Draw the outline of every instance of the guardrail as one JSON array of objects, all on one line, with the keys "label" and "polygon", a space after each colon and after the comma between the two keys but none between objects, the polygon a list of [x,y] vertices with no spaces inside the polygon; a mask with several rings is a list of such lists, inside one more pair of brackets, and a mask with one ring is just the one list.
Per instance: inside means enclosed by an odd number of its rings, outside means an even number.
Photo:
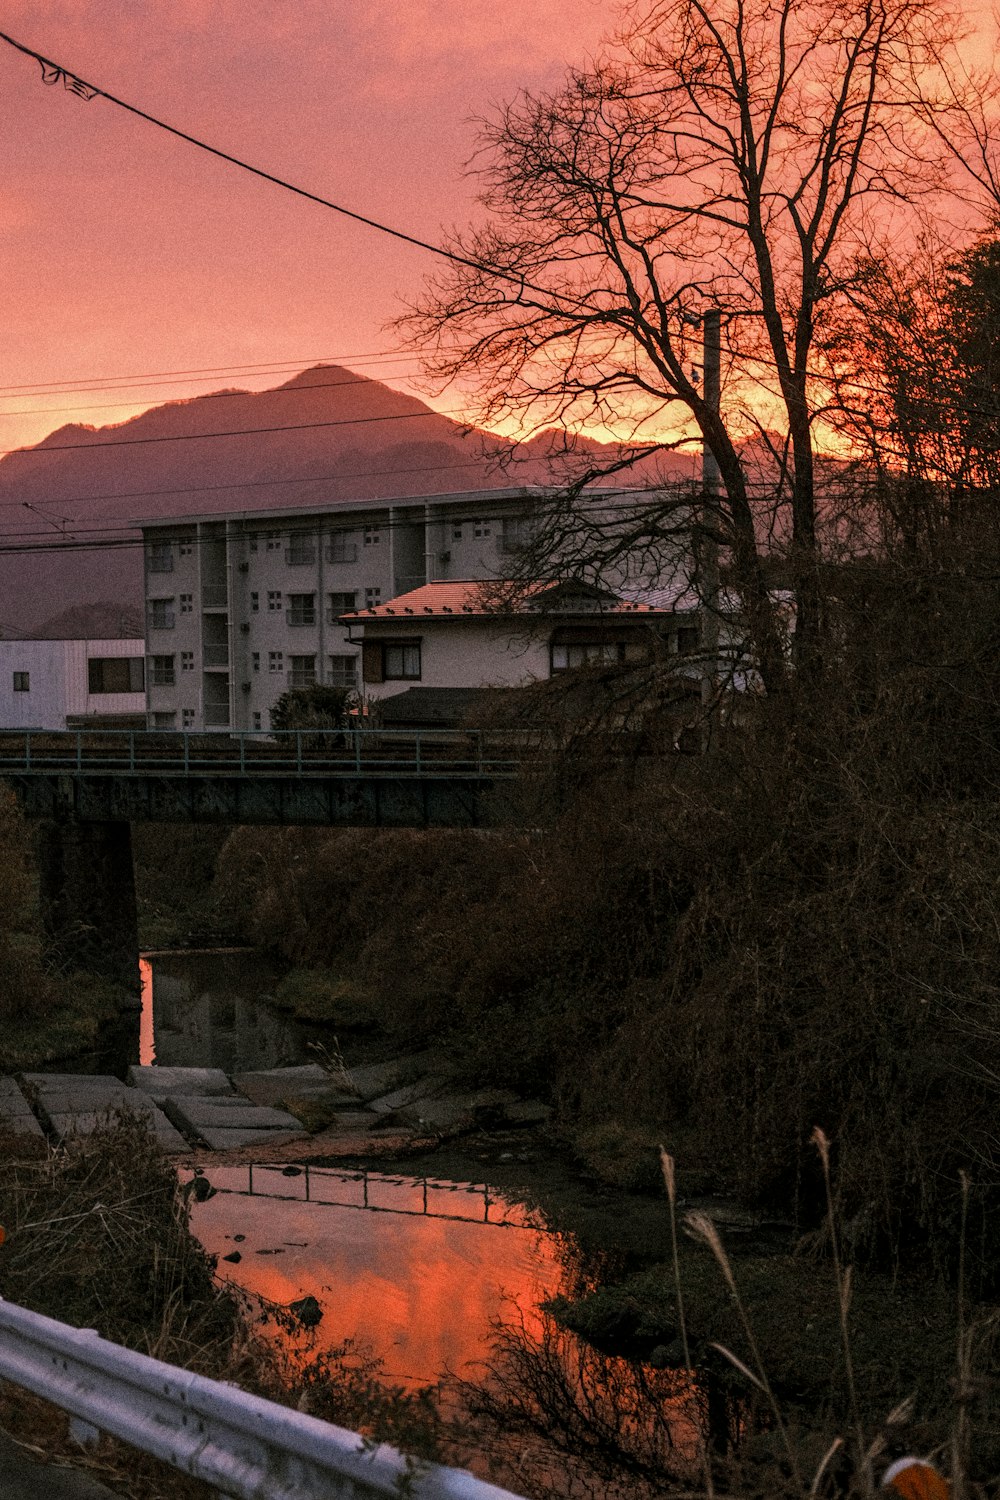
[{"label": "guardrail", "polygon": [[416,1500],[516,1500],[510,1494],[463,1471],[436,1465],[411,1465],[391,1447],[367,1447],[361,1435],[116,1345],[91,1330],[79,1330],[0,1299],[0,1376],[68,1411],[75,1419],[149,1454],[239,1500],[360,1500],[407,1495]]},{"label": "guardrail", "polygon": [[59,771],[97,775],[121,773],[242,775],[465,776],[487,777],[510,776],[538,744],[538,736],[477,730],[423,730],[338,728],[278,731],[172,731],[152,730],[0,731],[0,774],[45,775]]}]

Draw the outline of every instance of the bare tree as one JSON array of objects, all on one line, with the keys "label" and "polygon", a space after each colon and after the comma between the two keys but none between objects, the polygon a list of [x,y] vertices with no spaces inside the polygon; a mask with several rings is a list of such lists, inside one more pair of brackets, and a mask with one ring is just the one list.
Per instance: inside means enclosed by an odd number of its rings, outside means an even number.
[{"label": "bare tree", "polygon": [[[955,28],[939,0],[636,0],[625,5],[619,35],[591,67],[573,70],[554,94],[524,94],[483,126],[479,158],[487,222],[453,239],[454,261],[402,323],[425,356],[430,378],[467,389],[471,413],[484,425],[628,432],[615,468],[700,440],[719,471],[718,485],[698,500],[665,490],[606,534],[604,510],[579,494],[594,472],[582,454],[572,489],[523,554],[526,571],[554,570],[574,534],[595,572],[627,546],[659,545],[694,531],[722,553],[767,691],[781,692],[789,674],[779,613],[768,587],[767,552],[778,538],[795,595],[798,668],[819,671],[823,658],[820,511],[817,499],[817,430],[830,390],[823,346],[826,321],[843,314],[863,260],[877,243],[909,233],[916,194],[927,206],[944,187],[949,156],[941,131],[964,97],[952,69],[947,97],[938,84]],[[698,320],[720,310],[730,343],[725,416],[699,380]],[[766,478],[755,477],[746,460],[748,437],[765,457]]]}]

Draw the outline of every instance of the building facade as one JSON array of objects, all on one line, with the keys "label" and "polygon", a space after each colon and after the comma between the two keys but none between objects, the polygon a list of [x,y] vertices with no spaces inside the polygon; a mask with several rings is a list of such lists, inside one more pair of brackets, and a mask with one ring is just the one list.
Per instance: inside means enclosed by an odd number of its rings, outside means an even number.
[{"label": "building facade", "polygon": [[137,639],[109,639],[101,640],[0,640],[0,728],[60,730],[81,727],[142,727],[146,721],[144,643]]},{"label": "building facade", "polygon": [[502,578],[547,492],[539,486],[379,501],[341,502],[328,506],[143,521],[146,633],[147,712],[149,728],[268,730],[270,710],[287,689],[318,682],[363,691],[360,644],[353,640],[341,617],[382,604],[434,580]]}]

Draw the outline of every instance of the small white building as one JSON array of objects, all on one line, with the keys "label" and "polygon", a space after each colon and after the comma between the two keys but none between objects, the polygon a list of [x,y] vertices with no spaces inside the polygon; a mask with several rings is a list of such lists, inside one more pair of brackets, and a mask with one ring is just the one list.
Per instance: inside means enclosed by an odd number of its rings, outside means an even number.
[{"label": "small white building", "polygon": [[95,727],[145,727],[146,717],[143,640],[122,638],[103,640],[0,640],[0,729],[58,729]]}]

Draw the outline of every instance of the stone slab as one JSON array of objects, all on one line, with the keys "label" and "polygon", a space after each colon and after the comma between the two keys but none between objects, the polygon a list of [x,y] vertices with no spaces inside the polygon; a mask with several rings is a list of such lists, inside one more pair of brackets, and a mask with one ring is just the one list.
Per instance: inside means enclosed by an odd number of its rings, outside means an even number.
[{"label": "stone slab", "polygon": [[[283,1099],[293,1097],[302,1099],[325,1094],[336,1087],[336,1081],[317,1063],[285,1068],[235,1074],[233,1080],[237,1089],[254,1103],[265,1106],[277,1104]],[[351,1095],[345,1090],[345,1099],[351,1099]]]},{"label": "stone slab", "polygon": [[481,1117],[495,1112],[501,1115],[505,1107],[516,1102],[516,1095],[506,1090],[482,1090],[471,1093],[445,1095],[435,1098],[424,1098],[397,1111],[399,1117],[427,1127],[433,1130],[446,1132],[462,1130],[475,1124]]},{"label": "stone slab", "polygon": [[[49,1115],[47,1121],[51,1135],[57,1141],[76,1136],[86,1136],[108,1123],[108,1115],[106,1111],[92,1113],[78,1112]],[[188,1143],[158,1109],[148,1120],[158,1144],[166,1152],[181,1152],[188,1150]]]},{"label": "stone slab", "polygon": [[348,1069],[348,1077],[359,1098],[367,1103],[426,1075],[435,1062],[439,1061],[437,1054],[427,1051],[381,1063]]},{"label": "stone slab", "polygon": [[290,1129],[297,1132],[301,1131],[300,1122],[288,1112],[271,1107],[254,1105],[235,1095],[218,1098],[195,1096],[172,1096],[165,1101],[165,1108],[169,1118],[182,1129],[188,1129],[204,1136],[204,1128],[254,1130]]},{"label": "stone slab", "polygon": [[43,1137],[44,1133],[32,1110],[30,1105],[14,1079],[10,1078],[0,1078],[0,1131],[12,1135],[27,1135]]},{"label": "stone slab", "polygon": [[153,1100],[139,1091],[121,1089],[117,1092],[78,1091],[44,1094],[39,1097],[39,1110],[43,1117],[55,1114],[62,1115],[76,1113],[97,1113],[123,1109],[147,1119],[156,1113],[157,1107]]},{"label": "stone slab", "polygon": [[199,1134],[209,1148],[220,1151],[245,1146],[271,1146],[302,1139],[308,1134],[299,1126],[295,1131],[279,1130],[228,1128],[205,1126],[199,1128]]},{"label": "stone slab", "polygon": [[226,1074],[219,1068],[203,1068],[148,1066],[132,1065],[128,1071],[128,1082],[159,1103],[164,1099],[175,1095],[194,1096],[224,1096],[235,1092]]},{"label": "stone slab", "polygon": [[[368,1107],[377,1114],[389,1114],[423,1099],[429,1099],[435,1096],[435,1080],[431,1078],[423,1078],[398,1088],[387,1094],[372,1099]],[[443,1080],[439,1085],[443,1087]]]},{"label": "stone slab", "polygon": [[22,1074],[23,1081],[40,1094],[65,1091],[69,1089],[114,1090],[123,1090],[125,1086],[120,1079],[112,1075],[37,1073]]}]

